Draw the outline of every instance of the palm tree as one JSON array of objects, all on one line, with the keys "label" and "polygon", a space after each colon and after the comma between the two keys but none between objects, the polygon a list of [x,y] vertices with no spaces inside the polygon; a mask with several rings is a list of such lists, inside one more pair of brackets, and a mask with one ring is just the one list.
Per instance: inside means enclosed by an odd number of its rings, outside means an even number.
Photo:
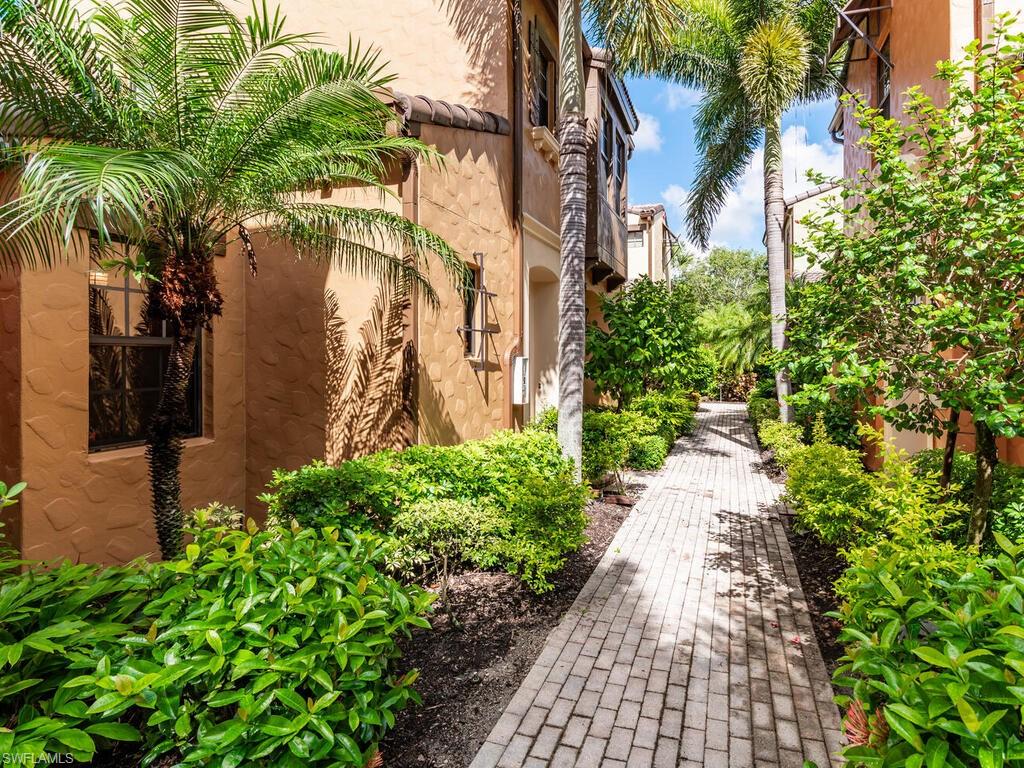
[{"label": "palm tree", "polygon": [[[700,159],[687,207],[687,222],[693,241],[707,248],[712,228],[731,188],[738,182],[758,147],[763,143],[765,227],[768,257],[772,347],[781,350],[785,341],[785,285],[783,227],[784,214],[781,122],[784,112],[795,103],[820,100],[836,94],[838,80],[827,57],[837,11],[829,0],[687,0],[683,5],[684,20],[671,53],[659,68],[663,75],[704,91],[696,119],[696,142]],[[792,421],[792,409],[784,399],[789,392],[788,375],[782,369],[775,374],[783,421]]]},{"label": "palm tree", "polygon": [[[564,456],[574,461],[578,480],[582,475],[582,423],[584,400],[584,363],[586,330],[585,281],[586,208],[587,192],[587,130],[582,45],[582,0],[558,0],[559,61],[558,66],[558,114],[560,201],[560,261],[558,363],[559,400],[558,439]],[[669,46],[678,11],[672,0],[589,0],[587,10],[594,28],[613,51],[632,66],[646,67]]]},{"label": "palm tree", "polygon": [[122,259],[121,266],[144,277],[152,310],[170,326],[173,339],[158,405],[148,430],[147,454],[159,547],[166,558],[181,549],[183,516],[180,499],[181,417],[198,334],[221,312],[223,301],[213,264],[213,253],[236,241],[254,272],[257,258],[247,227],[267,228],[305,256],[330,261],[357,274],[378,277],[397,288],[418,291],[434,304],[437,298],[422,272],[427,254],[437,255],[453,278],[462,273],[462,264],[447,243],[406,219],[385,211],[349,208],[322,202],[307,192],[327,187],[362,186],[385,193],[386,172],[400,161],[429,155],[418,141],[388,131],[394,114],[376,95],[390,80],[373,52],[351,45],[344,54],[312,47],[311,37],[284,33],[281,13],[257,5],[243,21],[216,0],[99,0],[85,12],[74,0],[0,0],[0,159],[15,181],[0,211],[0,266],[49,264],[81,254],[88,229],[101,252],[112,253],[114,238],[134,245],[139,256]]}]

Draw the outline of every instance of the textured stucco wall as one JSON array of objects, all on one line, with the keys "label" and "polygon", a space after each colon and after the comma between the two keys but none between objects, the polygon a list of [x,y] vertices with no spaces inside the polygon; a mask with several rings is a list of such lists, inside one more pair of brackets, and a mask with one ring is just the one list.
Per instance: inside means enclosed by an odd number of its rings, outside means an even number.
[{"label": "textured stucco wall", "polygon": [[[67,556],[75,560],[113,563],[156,552],[144,448],[135,447],[88,454],[88,267],[80,261],[49,271],[25,271],[21,276],[21,346],[22,479],[29,483],[21,504],[23,553],[26,557],[44,559]],[[205,339],[207,415],[203,438],[187,440],[182,469],[183,502],[187,508],[215,500],[240,506],[243,502],[244,413],[242,406],[242,341],[241,260],[233,253],[215,263],[226,300],[224,312]]]},{"label": "textured stucco wall", "polygon": [[[10,486],[19,481],[22,475],[21,460],[20,398],[21,360],[20,328],[21,322],[19,273],[0,270],[0,480]],[[0,511],[0,521],[5,526],[0,532],[0,536],[13,547],[20,547],[20,505],[15,505]]]},{"label": "textured stucco wall", "polygon": [[421,304],[419,314],[418,440],[430,443],[451,443],[484,436],[502,425],[507,386],[501,364],[513,341],[516,254],[513,244],[511,212],[512,138],[434,126],[424,126],[421,138],[444,153],[445,163],[441,170],[425,168],[420,176],[420,223],[446,239],[468,262],[475,251],[485,254],[485,285],[494,295],[486,303],[486,323],[495,333],[488,336],[482,370],[476,370],[472,362],[464,357],[462,343],[455,330],[463,321],[463,303],[460,295],[437,269],[431,274],[441,302],[436,313]]},{"label": "textured stucco wall", "polygon": [[317,33],[319,44],[345,51],[351,38],[365,49],[371,47],[381,50],[381,61],[396,78],[391,85],[394,89],[414,95],[418,94],[508,115],[508,58],[501,53],[507,49],[507,26],[506,3],[489,0],[354,0],[281,0],[282,9],[287,15],[287,27],[290,32]]}]

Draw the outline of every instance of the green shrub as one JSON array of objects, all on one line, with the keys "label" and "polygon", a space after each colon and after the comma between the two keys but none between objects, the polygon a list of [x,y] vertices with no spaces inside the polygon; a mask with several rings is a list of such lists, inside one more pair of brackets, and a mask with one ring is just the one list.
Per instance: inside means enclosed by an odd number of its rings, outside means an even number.
[{"label": "green shrub", "polygon": [[[1012,541],[1024,541],[1024,468],[1001,463],[996,468],[993,480],[994,484],[991,502],[992,530],[1003,534]],[[976,466],[974,453],[958,450],[954,455],[953,470],[951,475],[950,490],[951,497],[968,509],[973,501]],[[937,478],[941,473],[943,454],[942,448],[918,452],[911,460],[918,471]],[[966,532],[966,521],[962,521],[954,532],[954,536]]]},{"label": "green shrub", "polygon": [[656,421],[659,425],[659,433],[670,446],[681,436],[692,433],[694,429],[696,404],[691,393],[683,392],[653,392],[635,398],[629,406],[629,410],[638,412]]},{"label": "green shrub", "polygon": [[668,454],[669,446],[661,435],[636,436],[631,440],[627,462],[629,467],[640,470],[657,470],[663,465]]},{"label": "green shrub", "polygon": [[384,560],[376,538],[300,527],[243,530],[205,527],[207,513],[199,511],[184,558],[176,561],[108,569],[66,563],[49,570],[38,565],[0,580],[0,719],[14,728],[0,729],[0,752],[9,753],[71,752],[78,760],[87,760],[111,741],[142,741],[146,762],[176,749],[184,762],[203,765],[302,766],[365,766],[398,710],[417,697],[412,688],[416,672],[396,675],[397,639],[428,624],[424,616],[433,597],[416,587],[405,588],[379,572]]},{"label": "green shrub", "polygon": [[[388,451],[332,467],[319,463],[291,472],[277,472],[264,499],[275,516],[291,517],[309,526],[334,525],[355,530],[374,530],[386,536],[395,536],[395,515],[426,499],[459,501],[497,509],[506,521],[505,537],[493,546],[500,556],[496,564],[521,577],[532,588],[540,592],[552,587],[546,576],[560,567],[567,552],[577,549],[585,538],[587,489],[574,481],[570,463],[562,457],[555,435],[541,428],[521,432],[499,431],[484,439],[453,446],[416,445],[399,452]],[[399,566],[405,556],[397,549],[392,557]]]},{"label": "green shrub", "polygon": [[768,421],[778,421],[780,414],[779,403],[774,399],[758,397],[751,397],[748,401],[748,417],[756,433],[759,433],[762,424]]},{"label": "green shrub", "polygon": [[870,478],[864,469],[859,453],[827,442],[820,442],[792,450],[788,455],[786,484],[788,497],[795,507],[798,522],[804,528],[813,531],[824,541],[835,546],[847,546],[861,539],[866,531],[870,531],[877,521],[870,511],[870,501],[873,490]]},{"label": "green shrub", "polygon": [[802,430],[800,426],[795,424],[786,424],[771,419],[761,422],[758,431],[758,437],[762,445],[773,452],[775,460],[784,467],[788,467],[789,461],[795,452],[804,447],[802,440]]},{"label": "green shrub", "polygon": [[629,456],[631,436],[625,428],[625,424],[618,412],[607,410],[594,410],[584,412],[583,425],[583,476],[592,485],[598,485],[611,473],[617,473],[626,467]]},{"label": "green shrub", "polygon": [[893,555],[866,560],[851,570],[846,580],[848,603],[839,616],[847,623],[841,638],[849,643],[843,666],[837,671],[835,683],[852,689],[852,697],[840,697],[839,703],[851,705],[846,725],[853,744],[844,751],[850,765],[1000,766],[1016,764],[1024,752],[1021,717],[1024,694],[1021,684],[1024,671],[1024,563],[1020,549],[998,535],[1004,550],[999,556],[979,559],[949,544],[928,544],[914,548],[913,557]]},{"label": "green shrub", "polygon": [[770,375],[759,376],[747,400],[754,398],[773,400],[777,400],[774,376]]}]

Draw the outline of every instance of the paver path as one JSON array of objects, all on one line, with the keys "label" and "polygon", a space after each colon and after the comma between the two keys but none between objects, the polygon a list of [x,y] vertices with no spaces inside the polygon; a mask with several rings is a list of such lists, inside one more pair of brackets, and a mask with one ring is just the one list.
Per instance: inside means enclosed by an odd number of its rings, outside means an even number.
[{"label": "paver path", "polygon": [[534,766],[661,766],[743,768],[747,766],[801,766],[805,758],[822,766],[839,765],[840,723],[786,536],[776,511],[781,487],[754,470],[759,454],[742,404],[703,404],[699,413],[697,434],[680,442],[632,511],[579,596],[547,640],[545,648],[475,758],[471,768]]}]

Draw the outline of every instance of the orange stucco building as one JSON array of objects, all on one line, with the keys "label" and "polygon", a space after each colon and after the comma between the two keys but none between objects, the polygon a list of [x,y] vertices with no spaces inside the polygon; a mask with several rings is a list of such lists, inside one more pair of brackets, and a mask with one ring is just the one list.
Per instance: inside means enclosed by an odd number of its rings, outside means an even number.
[{"label": "orange stucco building", "polygon": [[[294,468],[322,456],[331,462],[385,447],[421,442],[454,443],[527,422],[557,396],[556,358],[559,237],[555,83],[558,45],[555,4],[547,0],[327,0],[282,0],[291,31],[320,33],[321,45],[346,48],[350,38],[378,47],[396,78],[390,95],[399,128],[433,146],[442,162],[407,164],[387,179],[393,195],[385,198],[357,189],[324,190],[320,197],[340,204],[392,208],[443,237],[463,256],[477,283],[470,300],[448,283],[439,265],[430,273],[441,302],[435,311],[418,298],[392,295],[377,284],[302,259],[266,234],[252,233],[260,271],[254,278],[234,247],[215,261],[226,305],[203,340],[190,396],[191,436],[187,437],[181,477],[186,508],[217,500],[259,516],[258,498],[275,467]],[[140,290],[131,280],[83,259],[49,270],[0,275],[0,480],[28,482],[20,504],[5,510],[6,534],[30,559],[66,556],[85,561],[120,562],[155,551],[144,447],[145,417],[161,372],[162,336],[138,330]],[[627,165],[637,118],[623,83],[611,74],[608,54],[587,48],[587,113],[591,129],[587,304],[592,317],[599,309],[599,297],[625,281]]]},{"label": "orange stucco building", "polygon": [[[934,78],[936,62],[962,57],[965,45],[976,39],[986,39],[991,31],[993,19],[1003,13],[1024,14],[1024,0],[852,0],[844,5],[833,40],[833,51],[845,50],[843,81],[847,90],[861,95],[867,103],[898,119],[903,115],[906,90],[917,85],[939,104],[945,99],[944,84]],[[832,137],[844,147],[844,176],[855,179],[860,170],[873,166],[872,158],[858,142],[863,134],[854,117],[852,104],[838,107],[829,127]],[[940,446],[943,440],[912,432],[899,432],[885,425],[886,437],[896,445],[911,452]],[[1001,459],[1017,464],[1024,464],[1024,439],[999,439]],[[961,420],[960,446],[969,450],[974,446],[973,425],[965,413]]]}]

